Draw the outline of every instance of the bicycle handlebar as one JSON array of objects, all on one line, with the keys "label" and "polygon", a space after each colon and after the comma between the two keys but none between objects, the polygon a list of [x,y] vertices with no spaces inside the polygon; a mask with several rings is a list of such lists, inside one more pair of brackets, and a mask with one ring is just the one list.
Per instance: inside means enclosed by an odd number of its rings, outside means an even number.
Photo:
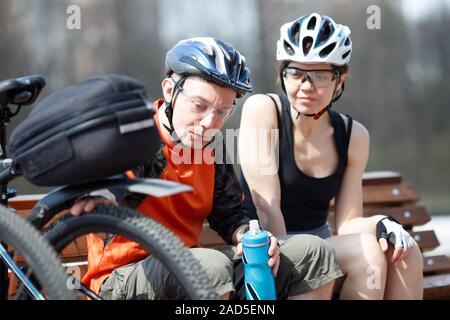
[{"label": "bicycle handlebar", "polygon": [[16,177],[21,176],[20,168],[19,168],[13,164],[13,160],[11,159],[0,159],[0,186],[5,185],[16,178]]},{"label": "bicycle handlebar", "polygon": [[44,87],[46,83],[44,78],[38,75],[28,76],[19,78],[11,79],[0,82],[0,103],[5,106],[8,104],[21,105],[28,105],[33,103],[37,98]]}]

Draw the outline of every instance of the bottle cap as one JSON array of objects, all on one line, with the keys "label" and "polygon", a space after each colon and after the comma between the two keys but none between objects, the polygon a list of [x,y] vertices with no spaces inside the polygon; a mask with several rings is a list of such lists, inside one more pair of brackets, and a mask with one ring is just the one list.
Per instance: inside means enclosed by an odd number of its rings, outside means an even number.
[{"label": "bottle cap", "polygon": [[250,220],[249,223],[249,231],[251,235],[256,235],[259,230],[260,232],[259,221],[257,220]]}]

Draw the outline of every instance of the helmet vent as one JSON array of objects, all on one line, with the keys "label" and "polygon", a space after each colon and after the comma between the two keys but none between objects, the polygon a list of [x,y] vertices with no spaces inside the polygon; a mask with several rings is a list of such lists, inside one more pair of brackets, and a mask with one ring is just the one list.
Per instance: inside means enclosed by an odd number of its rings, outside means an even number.
[{"label": "helmet vent", "polygon": [[312,46],[313,40],[313,38],[311,37],[305,37],[302,44],[303,50],[305,56],[308,55],[309,52]]},{"label": "helmet vent", "polygon": [[350,39],[351,38],[347,38],[344,44],[345,46],[349,46],[351,42]]},{"label": "helmet vent", "polygon": [[295,51],[294,50],[291,46],[287,41],[284,41],[284,48],[287,53],[292,56],[295,55]]},{"label": "helmet vent", "polygon": [[[213,60],[211,61],[215,61],[216,63],[218,56],[217,58],[216,53],[213,49],[212,51],[209,55],[209,57]],[[195,60],[198,61],[198,59],[195,55]]]},{"label": "helmet vent", "polygon": [[317,20],[316,17],[313,16],[308,22],[307,29],[308,30],[314,30],[316,25]]},{"label": "helmet vent", "polygon": [[298,23],[296,23],[292,26],[291,31],[291,42],[298,46],[299,42],[300,28],[300,24]]},{"label": "helmet vent", "polygon": [[218,39],[216,39],[216,42],[223,53],[228,60],[232,60],[233,59],[230,55],[230,54],[234,54],[234,50],[235,51],[229,44],[225,43],[222,41]]},{"label": "helmet vent", "polygon": [[315,47],[319,47],[320,46],[328,40],[334,32],[334,28],[332,24],[328,22],[325,22],[320,30],[318,34],[317,43],[316,41]]},{"label": "helmet vent", "polygon": [[344,60],[351,52],[351,50],[348,51],[342,55],[342,59]]},{"label": "helmet vent", "polygon": [[332,42],[334,43],[330,44],[320,51],[319,55],[322,59],[323,58],[329,55],[333,50],[336,46],[336,42]]}]

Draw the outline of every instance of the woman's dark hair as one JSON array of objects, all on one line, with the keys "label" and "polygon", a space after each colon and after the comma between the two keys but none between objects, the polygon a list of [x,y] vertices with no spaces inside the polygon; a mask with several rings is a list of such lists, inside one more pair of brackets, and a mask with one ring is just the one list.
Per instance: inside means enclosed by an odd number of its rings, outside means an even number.
[{"label": "woman's dark hair", "polygon": [[[284,93],[286,94],[286,91],[283,79],[283,72],[285,68],[291,61],[286,60],[279,62],[278,71],[278,75],[277,84],[279,83]],[[344,74],[348,73],[349,69],[349,65],[347,64],[342,66],[332,65],[332,69],[335,71],[341,73],[339,74]]]}]

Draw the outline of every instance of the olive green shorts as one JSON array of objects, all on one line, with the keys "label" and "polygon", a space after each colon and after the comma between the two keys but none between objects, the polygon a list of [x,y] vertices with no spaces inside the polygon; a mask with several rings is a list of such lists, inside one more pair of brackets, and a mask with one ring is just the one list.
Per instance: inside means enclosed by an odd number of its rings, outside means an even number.
[{"label": "olive green shorts", "polygon": [[[278,299],[283,299],[308,292],[318,288],[343,275],[338,265],[334,249],[325,241],[316,236],[306,235],[295,235],[279,239],[281,253],[280,258],[280,266],[275,280]],[[104,299],[185,299],[186,297],[173,276],[158,260],[151,256],[138,262],[115,269],[109,278],[103,283],[100,294]],[[202,248],[193,248],[189,250],[200,263],[211,280],[211,284],[220,296],[231,292],[234,299],[245,299],[244,279],[242,259],[235,254],[236,246],[226,246],[214,249]]]}]

